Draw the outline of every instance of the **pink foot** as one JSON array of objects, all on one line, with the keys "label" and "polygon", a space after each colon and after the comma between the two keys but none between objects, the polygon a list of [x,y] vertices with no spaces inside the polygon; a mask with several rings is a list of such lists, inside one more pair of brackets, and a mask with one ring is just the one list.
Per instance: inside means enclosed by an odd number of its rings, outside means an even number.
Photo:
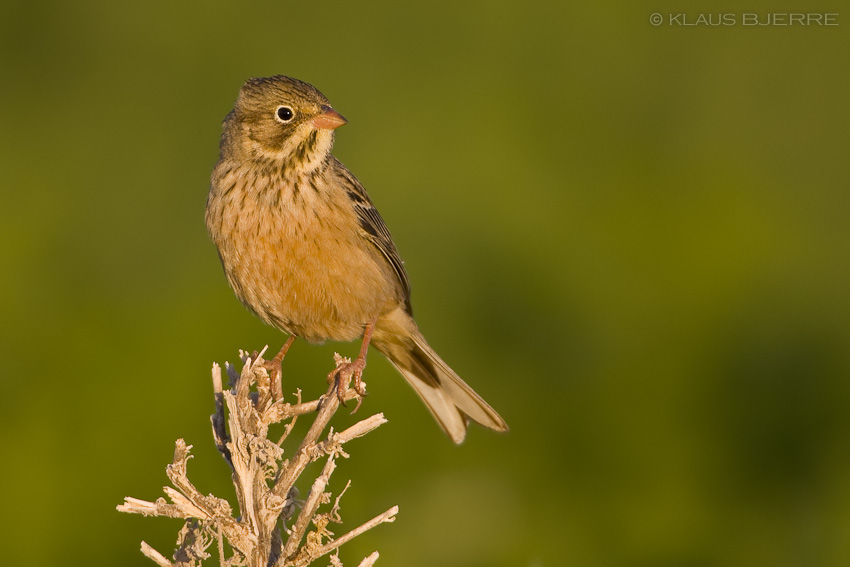
[{"label": "pink foot", "polygon": [[367,394],[362,381],[362,375],[366,365],[366,361],[364,357],[359,357],[353,361],[338,365],[328,376],[328,382],[337,381],[337,396],[341,404],[345,407],[344,396],[345,392],[349,383],[353,380],[353,388],[359,397],[357,405],[352,412],[356,412],[362,402],[362,397]]}]

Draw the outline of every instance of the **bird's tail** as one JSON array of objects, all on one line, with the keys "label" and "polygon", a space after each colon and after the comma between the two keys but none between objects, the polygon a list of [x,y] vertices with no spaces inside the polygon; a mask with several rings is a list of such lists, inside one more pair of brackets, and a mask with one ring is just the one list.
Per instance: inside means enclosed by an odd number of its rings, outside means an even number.
[{"label": "bird's tail", "polygon": [[408,328],[408,333],[382,333],[376,328],[375,337],[372,344],[387,357],[419,395],[439,424],[454,442],[459,444],[464,440],[470,419],[490,429],[502,432],[508,430],[508,426],[502,417],[450,368],[432,349],[410,319],[413,328]]}]

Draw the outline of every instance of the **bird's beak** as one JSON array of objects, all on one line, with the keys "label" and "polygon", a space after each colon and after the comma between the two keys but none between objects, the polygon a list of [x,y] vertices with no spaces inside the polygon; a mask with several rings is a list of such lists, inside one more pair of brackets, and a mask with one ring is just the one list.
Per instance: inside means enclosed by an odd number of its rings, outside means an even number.
[{"label": "bird's beak", "polygon": [[314,127],[318,129],[333,130],[347,123],[347,120],[341,115],[328,106],[322,106],[322,113],[314,117],[311,122]]}]

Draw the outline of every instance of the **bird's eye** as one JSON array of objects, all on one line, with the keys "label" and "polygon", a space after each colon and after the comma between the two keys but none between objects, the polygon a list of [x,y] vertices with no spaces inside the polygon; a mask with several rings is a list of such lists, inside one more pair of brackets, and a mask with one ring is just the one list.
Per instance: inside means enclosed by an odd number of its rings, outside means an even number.
[{"label": "bird's eye", "polygon": [[275,116],[278,121],[282,123],[287,123],[291,121],[294,117],[294,113],[292,109],[288,106],[283,105],[276,108]]}]

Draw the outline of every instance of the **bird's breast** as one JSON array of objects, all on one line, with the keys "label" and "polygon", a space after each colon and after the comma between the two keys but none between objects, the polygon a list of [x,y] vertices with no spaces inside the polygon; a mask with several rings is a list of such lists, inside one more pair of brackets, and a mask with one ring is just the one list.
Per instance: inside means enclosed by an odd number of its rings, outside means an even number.
[{"label": "bird's breast", "polygon": [[208,205],[207,225],[217,245],[228,280],[243,303],[269,324],[313,342],[328,340],[349,341],[361,335],[365,323],[395,308],[400,301],[398,289],[390,268],[373,245],[361,236],[355,213],[343,189],[327,185],[320,179],[303,179],[286,182],[273,177],[254,173],[235,175],[222,175],[218,188],[214,184]]}]

